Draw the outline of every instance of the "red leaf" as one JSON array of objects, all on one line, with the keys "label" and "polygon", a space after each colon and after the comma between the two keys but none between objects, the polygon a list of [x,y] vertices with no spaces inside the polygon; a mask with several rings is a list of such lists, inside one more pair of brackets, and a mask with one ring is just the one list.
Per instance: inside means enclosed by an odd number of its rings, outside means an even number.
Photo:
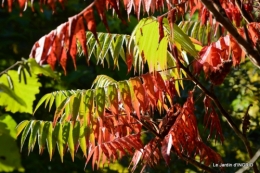
[{"label": "red leaf", "polygon": [[31,51],[31,52],[30,56],[34,58],[35,58],[36,62],[40,64],[41,65],[45,63],[51,51],[53,42],[56,34],[57,33],[53,30],[47,35],[43,36],[40,40],[36,42]]},{"label": "red leaf", "polygon": [[63,11],[64,9],[64,0],[59,0],[59,3],[61,4]]},{"label": "red leaf", "polygon": [[25,7],[25,4],[28,2],[25,0],[18,0],[20,11],[20,16],[22,16],[22,13]]},{"label": "red leaf", "polygon": [[194,68],[195,74],[198,74],[200,72],[201,66],[202,66],[206,76],[207,76],[216,69],[216,68],[220,63],[221,65],[221,50],[211,45],[209,46],[205,46],[199,53],[199,55],[200,59],[195,64]]},{"label": "red leaf", "polygon": [[163,16],[161,16],[157,17],[157,18],[159,25],[159,44],[160,42],[164,37],[163,21]]},{"label": "red leaf", "polygon": [[48,0],[47,3],[51,8],[53,13],[55,12],[55,1],[53,0]]},{"label": "red leaf", "polygon": [[248,25],[248,32],[251,39],[254,44],[255,46],[258,41],[259,41],[260,35],[259,29],[260,27],[259,23],[253,22],[249,24]]},{"label": "red leaf", "polygon": [[87,27],[89,31],[90,30],[94,35],[96,40],[98,40],[98,39],[96,31],[96,25],[94,17],[93,10],[94,9],[90,8],[84,12],[83,15],[87,23]]},{"label": "red leaf", "polygon": [[86,36],[84,23],[83,18],[84,17],[80,16],[79,17],[77,20],[75,31],[75,34],[80,43],[85,56],[88,57],[88,53],[86,45]]},{"label": "red leaf", "polygon": [[149,13],[151,5],[152,0],[144,0],[143,3],[143,11],[146,11],[149,16]]},{"label": "red leaf", "polygon": [[217,69],[213,72],[211,73],[209,77],[211,82],[213,83],[211,84],[218,85],[222,84],[225,78],[230,71],[231,70],[232,62],[231,60],[226,60],[228,61],[222,61],[224,62],[220,65],[218,65]]},{"label": "red leaf", "polygon": [[176,16],[176,10],[175,9],[171,9],[173,10],[169,11],[168,16],[167,16],[171,30],[173,30],[173,25],[175,22],[176,18],[175,14]]},{"label": "red leaf", "polygon": [[208,19],[210,14],[208,10],[204,5],[203,7],[200,11],[200,15],[201,25],[206,25],[206,23]]},{"label": "red leaf", "polygon": [[61,55],[63,47],[62,49],[63,44],[62,46],[62,41],[64,33],[66,30],[66,24],[66,23],[59,26],[58,27],[55,31],[56,31],[56,35],[54,40],[53,43],[50,55],[49,56],[47,59],[47,63],[51,65],[52,70],[54,70],[57,60],[60,60]]},{"label": "red leaf", "polygon": [[119,10],[118,4],[116,0],[107,0],[107,1],[112,7],[115,11],[116,13],[123,23],[125,23],[124,19],[123,19],[121,14]]},{"label": "red leaf", "polygon": [[222,143],[223,143],[224,139],[221,126],[220,121],[216,112],[214,108],[211,103],[211,99],[207,96],[205,96],[203,103],[204,101],[205,111],[204,122],[205,128],[209,128],[210,130],[210,134],[208,135],[208,139],[210,138],[213,133],[213,131],[216,131],[215,138],[216,141],[217,134],[219,136]]},{"label": "red leaf", "polygon": [[156,102],[156,98],[154,90],[154,86],[153,81],[151,76],[152,75],[148,73],[143,75],[142,74],[142,78],[144,82],[143,84],[149,99],[151,104],[153,105],[151,106],[156,106],[157,100]]},{"label": "red leaf", "polygon": [[127,51],[126,56],[126,62],[128,69],[128,74],[130,72],[132,67],[133,57],[132,53]]},{"label": "red leaf", "polygon": [[99,15],[106,28],[109,33],[110,33],[106,17],[105,13],[106,7],[106,1],[102,0],[96,0],[95,3],[96,1],[95,5],[97,9]]},{"label": "red leaf", "polygon": [[161,153],[167,165],[169,165],[170,161],[170,153],[172,146],[173,142],[172,139],[172,135],[170,134],[166,136],[165,137],[162,142]]},{"label": "red leaf", "polygon": [[60,63],[64,71],[65,77],[67,73],[66,71],[67,59],[67,52],[65,47],[63,47],[61,56],[60,61]]},{"label": "red leaf", "polygon": [[8,6],[8,12],[12,12],[12,10],[13,0],[7,0]]},{"label": "red leaf", "polygon": [[124,4],[125,10],[127,10],[128,18],[129,20],[129,15],[131,12],[133,1],[134,0],[124,0]]},{"label": "red leaf", "polygon": [[241,60],[242,50],[238,43],[236,41],[231,35],[230,38],[230,42],[231,46],[230,44],[232,51],[232,55],[233,53],[232,58],[233,62],[233,66],[237,66],[239,65]]},{"label": "red leaf", "polygon": [[141,4],[141,0],[134,0],[134,11],[137,16],[138,21],[140,18],[140,10]]},{"label": "red leaf", "polygon": [[69,20],[69,31],[68,35],[70,39],[71,37],[71,41],[72,42],[68,43],[69,51],[73,61],[74,67],[76,70],[76,58],[77,50],[76,39],[76,35],[79,31],[80,28],[75,26],[77,25],[77,21],[80,19],[75,16],[74,17],[70,17]]}]

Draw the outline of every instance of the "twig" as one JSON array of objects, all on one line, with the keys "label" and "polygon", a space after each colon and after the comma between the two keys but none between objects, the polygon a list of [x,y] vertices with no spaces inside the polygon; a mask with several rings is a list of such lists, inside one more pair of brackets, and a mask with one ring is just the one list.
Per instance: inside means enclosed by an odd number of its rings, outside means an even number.
[{"label": "twig", "polygon": [[[227,120],[227,121],[230,126],[241,140],[242,140],[248,152],[251,159],[253,156],[252,150],[251,149],[250,144],[248,140],[244,134],[242,133],[234,122],[231,117],[228,113],[223,107],[217,98],[214,93],[211,92],[202,85],[193,75],[189,70],[189,69],[185,67],[181,62],[180,64],[179,63],[181,69],[182,68],[186,73],[199,88],[213,101],[218,108],[222,114]],[[258,171],[256,164],[254,163],[253,167],[255,172],[259,172]]]},{"label": "twig", "polygon": [[[257,162],[256,161],[260,156],[260,148],[253,157],[248,163],[249,164]],[[237,173],[242,173],[250,167],[243,167],[236,172]]]},{"label": "twig", "polygon": [[0,73],[0,76],[8,72],[8,70],[12,69],[13,68],[18,65],[24,63],[21,61],[17,61],[17,62],[6,69]]}]

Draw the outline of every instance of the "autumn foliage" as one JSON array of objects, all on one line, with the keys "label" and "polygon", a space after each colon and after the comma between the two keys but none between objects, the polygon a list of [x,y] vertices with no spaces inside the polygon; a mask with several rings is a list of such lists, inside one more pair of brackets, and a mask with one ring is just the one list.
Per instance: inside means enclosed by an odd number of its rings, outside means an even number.
[{"label": "autumn foliage", "polygon": [[[71,58],[76,70],[76,63],[79,52],[85,55],[87,64],[92,56],[96,56],[99,63],[109,62],[110,54],[116,67],[120,55],[127,65],[129,73],[134,66],[134,71],[140,73],[139,77],[134,77],[127,80],[118,82],[104,76],[96,81],[96,87],[90,90],[58,91],[45,95],[39,102],[36,109],[45,102],[45,106],[55,103],[56,107],[53,122],[33,121],[24,121],[19,126],[19,134],[23,129],[22,138],[22,145],[30,130],[31,134],[28,147],[33,150],[37,135],[47,131],[45,135],[38,138],[40,145],[40,153],[42,153],[47,139],[49,153],[51,158],[57,142],[59,154],[63,160],[64,151],[68,150],[73,158],[76,151],[80,147],[86,159],[86,163],[91,162],[93,168],[98,168],[108,162],[112,162],[127,154],[132,155],[131,168],[133,172],[137,167],[138,163],[142,162],[142,171],[148,166],[152,167],[158,164],[162,158],[168,166],[171,161],[171,154],[175,154],[180,158],[193,164],[190,160],[196,161],[195,157],[199,157],[199,162],[208,168],[213,163],[222,163],[221,156],[204,143],[199,131],[195,111],[194,93],[197,85],[204,97],[203,103],[205,107],[204,124],[205,128],[209,130],[208,138],[213,137],[223,143],[224,138],[219,117],[218,110],[227,118],[216,98],[210,91],[202,87],[196,78],[200,73],[205,73],[205,79],[211,83],[212,87],[221,85],[232,68],[239,66],[249,52],[242,47],[233,33],[228,32],[219,19],[214,16],[204,1],[194,0],[181,1],[171,0],[96,0],[78,14],[69,18],[67,22],[62,24],[48,34],[40,38],[33,46],[30,57],[35,59],[40,65],[48,63],[54,71],[59,63],[67,75],[67,60]],[[220,13],[236,30],[240,37],[252,45],[256,51],[259,46],[259,23],[248,21],[254,18],[252,0],[239,7],[235,1],[223,1],[219,0],[216,4]],[[112,10],[125,24],[128,19],[124,19],[122,14],[125,10],[128,16],[134,12],[139,20],[142,13],[150,15],[161,11],[161,16],[146,19],[156,24],[157,40],[151,43],[152,35],[146,36],[145,21],[135,30],[131,36],[99,33],[96,29],[95,12],[97,13],[109,32],[109,26],[106,16],[106,12]],[[185,104],[176,103],[175,98],[180,96],[180,88],[184,86],[181,80],[184,76],[195,83],[194,90],[189,91]],[[174,23],[188,12],[191,17],[199,10],[199,22],[195,23],[183,20],[178,26]],[[140,139],[144,129],[152,133],[154,137],[146,143]],[[55,12],[56,1],[52,0],[44,1],[40,0],[40,10],[45,3]],[[150,49],[153,45],[155,51],[161,51],[165,54],[160,57],[151,58]],[[152,116],[155,111],[159,112],[163,119],[159,122],[155,121]],[[27,0],[18,0],[20,9],[24,9]],[[149,73],[142,74],[144,63],[149,65]],[[12,11],[13,0],[7,0],[8,11]],[[59,0],[60,5],[64,6],[64,1]],[[244,18],[246,12],[248,18]]]}]

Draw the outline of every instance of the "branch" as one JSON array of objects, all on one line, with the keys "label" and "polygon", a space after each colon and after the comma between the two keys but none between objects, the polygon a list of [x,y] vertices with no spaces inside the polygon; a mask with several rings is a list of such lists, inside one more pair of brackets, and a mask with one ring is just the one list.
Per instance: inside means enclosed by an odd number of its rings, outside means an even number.
[{"label": "branch", "polygon": [[249,58],[253,64],[259,68],[260,68],[260,53],[255,49],[254,49],[253,45],[249,44],[237,31],[237,30],[230,21],[227,16],[224,9],[222,7],[218,0],[211,0],[213,1],[207,0],[201,0],[201,1],[212,14],[213,14],[217,21],[218,22],[226,29],[241,46],[246,52],[249,56]]},{"label": "branch", "polygon": [[[254,156],[248,163],[249,164],[257,162],[256,161],[260,156],[260,149],[259,149]],[[242,173],[250,167],[243,167],[236,172],[237,173]]]},{"label": "branch", "polygon": [[11,69],[18,65],[24,63],[21,61],[17,61],[17,62],[6,69],[0,73],[0,76],[6,73]]},{"label": "branch", "polygon": [[[187,75],[191,78],[195,85],[196,85],[212,100],[220,111],[221,113],[226,119],[229,125],[234,131],[238,137],[242,140],[248,152],[251,159],[253,156],[252,150],[251,149],[250,144],[248,140],[244,134],[243,136],[243,134],[236,125],[229,114],[228,113],[223,107],[217,98],[214,93],[211,92],[202,85],[193,75],[189,70],[187,67],[186,67],[181,63],[179,63],[180,67],[181,68],[185,71]],[[258,172],[258,170],[256,165],[254,162],[253,167],[254,171],[257,172]]]}]

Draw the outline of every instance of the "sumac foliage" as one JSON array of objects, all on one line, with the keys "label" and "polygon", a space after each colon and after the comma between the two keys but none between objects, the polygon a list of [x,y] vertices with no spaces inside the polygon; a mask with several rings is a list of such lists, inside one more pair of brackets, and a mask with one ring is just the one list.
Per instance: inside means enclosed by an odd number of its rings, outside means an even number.
[{"label": "sumac foliage", "polygon": [[[93,169],[121,158],[127,154],[132,156],[131,167],[132,172],[137,168],[138,163],[142,162],[142,172],[148,166],[152,167],[157,165],[162,158],[168,166],[171,162],[171,155],[175,154],[182,159],[209,172],[215,172],[211,167],[212,163],[219,164],[223,162],[221,156],[203,142],[197,122],[194,94],[197,90],[204,98],[205,113],[204,120],[205,129],[209,129],[208,139],[215,133],[215,141],[219,136],[220,142],[225,141],[220,120],[220,113],[224,116],[233,130],[245,144],[250,157],[253,157],[250,145],[246,137],[234,123],[215,95],[213,88],[222,84],[232,68],[237,67],[248,57],[255,65],[259,65],[260,48],[259,43],[260,32],[254,7],[257,3],[248,1],[242,3],[238,0],[221,1],[193,0],[182,1],[168,0],[95,0],[78,14],[72,17],[52,31],[39,39],[33,46],[30,57],[35,59],[40,65],[48,63],[54,71],[57,64],[61,65],[66,76],[68,58],[72,59],[75,69],[77,68],[77,57],[84,55],[88,63],[91,57],[96,57],[98,63],[107,63],[110,68],[111,58],[114,66],[119,68],[119,56],[126,64],[129,71],[139,72],[139,76],[122,81],[116,81],[110,77],[103,75],[97,77],[93,84],[93,88],[88,90],[76,90],[58,91],[47,94],[39,101],[36,110],[44,103],[46,108],[56,106],[53,121],[49,122],[35,120],[22,122],[17,126],[18,134],[22,133],[21,144],[23,144],[30,131],[28,146],[29,152],[33,150],[38,135],[39,150],[42,154],[46,144],[51,159],[57,144],[59,154],[63,160],[64,151],[68,150],[74,160],[74,155],[80,147],[86,159],[86,163],[91,162]],[[109,24],[106,18],[106,13],[111,10],[121,19],[123,24],[128,20],[123,18],[123,11],[129,16],[133,12],[139,20],[141,14],[145,13],[150,16],[141,20],[131,35],[111,34],[97,32],[94,14],[97,13],[109,33]],[[183,80],[187,79],[195,84],[193,90],[188,91],[186,100],[184,104],[176,103],[176,98],[181,96],[181,89],[185,88]],[[195,76],[205,73],[205,80],[210,84],[212,89],[208,90]],[[40,9],[44,3],[55,11],[56,1],[40,1]],[[187,14],[194,16],[198,10],[198,20],[180,21]],[[145,130],[154,136],[145,142],[140,139]],[[18,1],[20,9],[24,9],[28,1]],[[7,0],[7,5],[10,12],[15,1]],[[157,121],[154,115],[155,111],[160,113],[162,119]],[[144,74],[144,67],[147,63],[150,72]],[[152,16],[155,12],[162,14],[153,18]],[[253,171],[257,171],[256,163]],[[58,1],[63,5],[63,0]]]}]

